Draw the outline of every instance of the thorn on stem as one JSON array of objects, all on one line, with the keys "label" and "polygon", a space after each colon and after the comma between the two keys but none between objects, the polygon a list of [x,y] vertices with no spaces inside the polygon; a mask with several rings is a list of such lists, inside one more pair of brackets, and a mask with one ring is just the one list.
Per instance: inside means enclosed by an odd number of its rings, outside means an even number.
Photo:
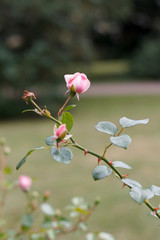
[{"label": "thorn on stem", "polygon": [[124,177],[122,178],[126,178],[129,174],[126,174],[122,176]]},{"label": "thorn on stem", "polygon": [[85,157],[88,152],[87,150],[84,150],[84,155]]},{"label": "thorn on stem", "polygon": [[101,160],[101,158],[98,158],[98,166]]},{"label": "thorn on stem", "polygon": [[156,211],[159,210],[159,207],[157,207],[153,209]]}]

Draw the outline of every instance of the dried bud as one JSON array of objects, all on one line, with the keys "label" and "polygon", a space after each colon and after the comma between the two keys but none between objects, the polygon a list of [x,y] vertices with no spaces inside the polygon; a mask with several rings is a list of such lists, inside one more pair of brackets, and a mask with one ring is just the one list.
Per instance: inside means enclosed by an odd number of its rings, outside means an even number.
[{"label": "dried bud", "polygon": [[36,99],[36,98],[33,92],[29,92],[26,90],[24,90],[24,94],[23,94],[22,98],[28,105],[29,100],[33,98]]}]

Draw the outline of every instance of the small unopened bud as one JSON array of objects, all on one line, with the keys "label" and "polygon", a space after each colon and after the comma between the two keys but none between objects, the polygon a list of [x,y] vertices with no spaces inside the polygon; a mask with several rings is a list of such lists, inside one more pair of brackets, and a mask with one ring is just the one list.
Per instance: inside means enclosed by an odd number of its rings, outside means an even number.
[{"label": "small unopened bud", "polygon": [[59,216],[61,215],[61,210],[60,209],[56,209],[55,213],[58,217]]},{"label": "small unopened bud", "polygon": [[39,192],[37,191],[33,191],[32,194],[33,198],[37,199],[39,196]]},{"label": "small unopened bud", "polygon": [[4,155],[9,155],[11,152],[11,150],[9,146],[5,146],[3,151]]},{"label": "small unopened bud", "polygon": [[60,125],[56,132],[56,134],[58,138],[59,139],[63,139],[66,135],[67,133],[66,124],[61,124],[63,125]]},{"label": "small unopened bud", "polygon": [[43,200],[45,201],[49,198],[51,193],[50,192],[49,190],[46,190],[43,195]]},{"label": "small unopened bud", "polygon": [[99,204],[101,200],[98,196],[95,200],[94,204],[96,205],[100,205]]}]

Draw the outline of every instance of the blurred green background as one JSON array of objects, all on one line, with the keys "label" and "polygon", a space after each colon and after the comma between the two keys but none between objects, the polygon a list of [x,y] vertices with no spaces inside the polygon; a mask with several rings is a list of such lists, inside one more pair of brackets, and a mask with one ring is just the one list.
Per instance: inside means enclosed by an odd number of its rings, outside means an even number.
[{"label": "blurred green background", "polygon": [[[86,73],[92,84],[102,82],[160,81],[160,0],[88,0],[84,1],[78,0],[51,0],[1,0],[0,5],[0,118],[0,135],[6,138],[12,149],[10,161],[15,179],[22,173],[37,178],[34,188],[42,191],[49,188],[52,192],[51,202],[55,203],[55,207],[64,207],[74,195],[83,195],[89,202],[98,196],[102,198],[101,204],[89,222],[91,230],[109,231],[119,240],[152,239],[159,240],[159,221],[147,215],[149,210],[144,206],[140,207],[133,202],[128,193],[128,189],[121,189],[121,184],[113,177],[96,182],[92,178],[91,173],[98,161],[90,156],[83,157],[83,153],[74,150],[74,157],[70,166],[59,164],[53,161],[47,151],[37,152],[30,156],[28,163],[17,172],[14,170],[17,163],[29,149],[44,145],[45,137],[52,134],[53,123],[45,120],[39,120],[33,113],[22,115],[21,111],[27,108],[25,103],[21,99],[24,90],[33,91],[42,106],[46,104],[54,115],[64,100],[64,80],[63,75],[67,73],[73,73],[77,71]],[[92,97],[88,98],[82,97],[78,103],[78,107],[72,110],[75,120],[75,125],[72,132],[76,137],[79,143],[101,154],[108,138],[94,129],[96,123],[103,120],[112,121],[117,124],[120,117],[124,116],[135,119],[150,118],[150,123],[146,126],[138,126],[127,131],[133,140],[131,145],[127,151],[114,147],[109,150],[108,155],[109,160],[122,160],[133,167],[129,177],[141,182],[144,187],[154,184],[159,186],[159,136],[160,130],[159,117],[159,108],[160,96],[109,96],[96,98]],[[17,226],[23,205],[19,190],[8,197],[6,214],[12,227]],[[64,239],[85,239],[78,236],[71,236]],[[155,199],[155,205],[159,206],[159,200]],[[9,203],[11,198],[13,204]]]},{"label": "blurred green background", "polygon": [[47,104],[55,100],[60,103],[62,95],[59,86],[64,82],[63,75],[66,73],[73,73],[77,71],[86,73],[92,82],[99,81],[126,81],[159,80],[160,74],[160,69],[159,65],[160,59],[160,5],[159,0],[88,0],[84,1],[78,0],[51,0],[1,0],[0,5],[0,108],[0,117],[3,118],[17,116],[23,108],[20,98],[24,89],[34,91],[37,96],[40,96],[41,102],[44,98]]}]

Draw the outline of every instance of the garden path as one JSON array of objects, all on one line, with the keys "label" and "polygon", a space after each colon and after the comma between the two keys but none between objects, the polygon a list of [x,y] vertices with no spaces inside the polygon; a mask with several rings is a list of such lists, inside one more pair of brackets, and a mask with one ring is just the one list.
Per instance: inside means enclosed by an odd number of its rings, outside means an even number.
[{"label": "garden path", "polygon": [[125,83],[127,82],[113,83],[98,83],[92,84],[90,88],[85,94],[86,97],[93,96],[102,96],[121,95],[159,95],[160,93],[160,81],[152,81],[148,82],[133,82]]}]

